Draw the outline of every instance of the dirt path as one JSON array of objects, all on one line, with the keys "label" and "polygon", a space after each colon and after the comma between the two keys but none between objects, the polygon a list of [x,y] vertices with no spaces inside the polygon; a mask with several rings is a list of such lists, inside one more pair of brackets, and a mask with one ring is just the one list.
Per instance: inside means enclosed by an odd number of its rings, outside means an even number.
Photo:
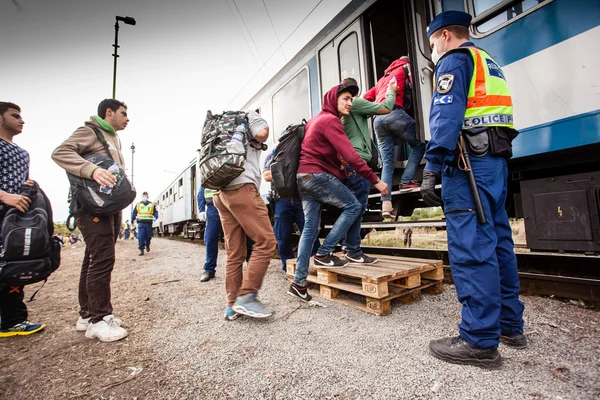
[{"label": "dirt path", "polygon": [[452,399],[478,398],[537,399],[590,399],[600,397],[600,324],[597,312],[542,298],[525,298],[527,326],[532,346],[521,352],[501,346],[500,350],[505,360],[503,370],[491,372],[476,368],[445,364],[430,357],[427,351],[428,340],[455,333],[460,310],[453,287],[448,285],[442,295],[424,297],[420,302],[410,305],[395,305],[391,317],[377,317],[325,301],[327,308],[316,308],[300,304],[285,294],[286,282],[278,260],[273,260],[260,297],[279,311],[273,319],[259,321],[244,318],[230,323],[223,320],[224,303],[223,252],[220,256],[216,279],[208,283],[199,283],[205,248],[193,243],[154,239],[151,253],[139,258],[134,241],[117,243],[117,259],[112,283],[115,314],[123,319],[130,334],[126,340],[109,344],[87,339],[74,329],[77,318],[77,281],[84,247],[80,244],[64,249],[62,266],[29,306],[31,320],[45,322],[49,327],[41,334],[0,340],[0,399],[70,399],[216,399],[282,399],[293,398],[348,399],[427,398]]}]

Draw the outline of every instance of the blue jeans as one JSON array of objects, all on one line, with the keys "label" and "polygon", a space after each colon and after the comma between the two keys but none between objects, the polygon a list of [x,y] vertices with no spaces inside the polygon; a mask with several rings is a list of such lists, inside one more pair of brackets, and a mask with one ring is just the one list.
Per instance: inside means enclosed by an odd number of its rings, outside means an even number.
[{"label": "blue jeans", "polygon": [[506,161],[502,158],[488,156],[470,158],[486,218],[486,224],[481,224],[477,221],[474,203],[466,174],[455,167],[447,166],[442,174],[442,195],[446,217],[449,258],[454,282],[459,300],[462,305],[462,320],[459,325],[460,336],[472,345],[482,348],[497,348],[501,335],[523,334],[523,304],[519,299],[519,280],[511,228],[505,208],[508,172]]},{"label": "blue jeans", "polygon": [[395,161],[394,157],[395,143],[397,139],[403,139],[411,148],[411,153],[401,179],[401,184],[408,184],[414,177],[425,152],[426,145],[420,141],[416,134],[416,124],[414,119],[408,115],[404,109],[396,109],[389,114],[376,117],[374,122],[374,126],[377,137],[383,164],[382,173],[382,180],[388,185],[389,193],[386,197],[382,195],[382,200],[391,200],[392,184],[392,180],[395,168]]},{"label": "blue jeans", "polygon": [[347,253],[351,256],[360,257],[363,253],[360,246],[361,244],[361,239],[360,234],[361,230],[362,216],[367,212],[368,197],[371,186],[371,182],[357,173],[352,167],[347,167],[346,170],[347,176],[343,183],[350,190],[362,207],[362,212],[352,225],[348,231],[344,242],[345,242]]},{"label": "blue jeans", "polygon": [[219,237],[222,231],[220,216],[217,209],[214,205],[207,205],[206,210],[206,222],[204,234],[204,240],[206,248],[206,261],[204,267],[205,272],[214,273],[216,266],[218,254],[218,243]]},{"label": "blue jeans", "polygon": [[138,249],[143,249],[147,246],[149,246],[151,241],[152,235],[152,222],[138,222],[138,232],[137,236],[138,242]]},{"label": "blue jeans", "polygon": [[[278,246],[278,250],[282,264],[282,269],[286,271],[286,260],[295,258],[293,247],[293,238],[294,228],[293,224],[295,223],[301,233],[304,228],[305,219],[300,198],[295,198],[289,199],[285,199],[279,199],[274,202],[274,232]],[[320,244],[318,237],[313,244],[312,255],[316,254]]]},{"label": "blue jeans", "polygon": [[300,240],[295,275],[293,282],[300,286],[305,286],[311,252],[314,242],[318,237],[320,226],[322,204],[328,204],[340,208],[342,212],[317,252],[320,256],[332,253],[337,245],[346,235],[351,226],[362,213],[362,206],[351,192],[339,179],[328,173],[314,173],[312,174],[297,174],[297,180],[299,193],[302,201],[305,218],[305,223]]}]

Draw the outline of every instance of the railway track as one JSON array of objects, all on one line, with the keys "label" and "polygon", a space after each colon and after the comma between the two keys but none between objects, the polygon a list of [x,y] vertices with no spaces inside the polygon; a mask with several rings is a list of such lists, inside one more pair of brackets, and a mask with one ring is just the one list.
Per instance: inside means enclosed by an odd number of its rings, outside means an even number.
[{"label": "railway track", "polygon": [[[600,306],[600,256],[576,254],[533,253],[516,253],[522,293],[535,295],[552,296],[576,300],[580,300]],[[408,248],[370,247],[362,246],[364,253],[408,257],[442,259],[445,266],[445,273],[447,280],[451,282],[451,275],[447,250],[435,250]]]}]

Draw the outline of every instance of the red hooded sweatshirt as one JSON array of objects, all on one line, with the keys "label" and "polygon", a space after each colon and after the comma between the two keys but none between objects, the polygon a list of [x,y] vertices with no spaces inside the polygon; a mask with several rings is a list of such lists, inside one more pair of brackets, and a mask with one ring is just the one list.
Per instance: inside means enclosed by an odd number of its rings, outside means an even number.
[{"label": "red hooded sweatshirt", "polygon": [[337,109],[337,92],[339,86],[334,86],[324,97],[322,111],[307,122],[305,137],[302,143],[298,173],[328,173],[342,180],[346,177],[345,169],[342,165],[340,157],[363,177],[374,183],[379,179],[355,150],[345,133]]},{"label": "red hooded sweatshirt", "polygon": [[408,61],[404,59],[396,59],[385,71],[384,76],[379,79],[375,86],[368,91],[363,97],[365,99],[372,102],[380,103],[385,100],[388,87],[393,76],[396,76],[397,84],[399,88],[396,98],[395,106],[396,105],[404,108],[404,85],[406,77],[402,66],[408,64]]}]

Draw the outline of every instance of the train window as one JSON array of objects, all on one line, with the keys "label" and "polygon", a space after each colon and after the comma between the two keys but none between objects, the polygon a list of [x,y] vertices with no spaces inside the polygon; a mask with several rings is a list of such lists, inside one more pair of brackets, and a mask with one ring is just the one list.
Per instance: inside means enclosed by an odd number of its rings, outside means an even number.
[{"label": "train window", "polygon": [[523,0],[519,1],[511,0],[470,0],[470,10],[474,18],[472,23],[475,33],[474,37],[480,37],[495,32],[514,20],[523,16],[549,3],[554,0]]},{"label": "train window", "polygon": [[308,69],[304,68],[272,96],[274,141],[277,141],[284,130],[291,124],[301,122],[303,118],[307,120],[311,117],[309,87],[309,78]]},{"label": "train window", "polygon": [[341,41],[338,48],[339,68],[339,81],[348,77],[354,78],[357,82],[360,89],[362,86],[360,71],[360,60],[358,38],[357,32],[353,32]]},{"label": "train window", "polygon": [[178,192],[179,198],[182,198],[184,194],[183,185],[183,178],[180,178],[178,182]]},{"label": "train window", "polygon": [[332,41],[319,51],[319,67],[321,79],[321,92],[323,95],[331,88],[339,83],[339,73],[337,63],[337,58],[334,41]]}]

